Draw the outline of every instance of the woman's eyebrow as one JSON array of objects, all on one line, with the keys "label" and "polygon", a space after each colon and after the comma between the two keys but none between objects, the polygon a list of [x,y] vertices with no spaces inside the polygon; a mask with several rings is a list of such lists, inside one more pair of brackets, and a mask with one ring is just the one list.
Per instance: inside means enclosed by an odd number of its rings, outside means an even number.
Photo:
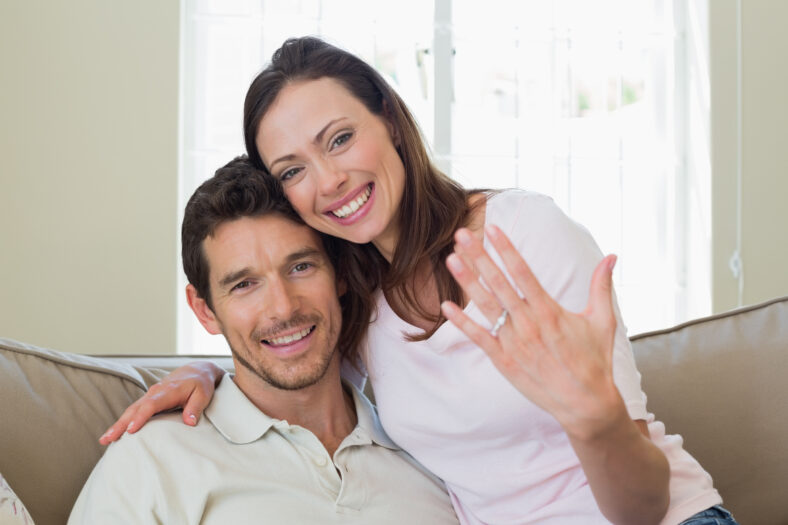
[{"label": "woman's eyebrow", "polygon": [[346,117],[340,117],[330,121],[318,132],[313,141],[314,144],[318,144],[323,141],[323,137],[327,129],[337,122],[342,120]]},{"label": "woman's eyebrow", "polygon": [[[327,130],[334,124],[338,122],[346,119],[346,117],[339,117],[328,122],[316,135],[312,142],[316,145],[322,142],[324,136]],[[295,155],[289,154],[281,157],[273,161],[270,165],[269,170],[273,169],[273,168],[277,163],[286,161],[290,161],[295,159]]]}]

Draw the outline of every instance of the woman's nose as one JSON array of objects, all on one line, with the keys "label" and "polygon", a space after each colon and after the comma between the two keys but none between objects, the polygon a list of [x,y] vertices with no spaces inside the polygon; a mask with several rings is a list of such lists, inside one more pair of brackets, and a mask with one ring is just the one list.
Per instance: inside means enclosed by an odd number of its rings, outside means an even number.
[{"label": "woman's nose", "polygon": [[321,193],[325,195],[331,195],[341,190],[343,186],[348,180],[348,176],[346,171],[341,169],[331,162],[324,160],[316,164],[316,168],[318,183],[318,187]]}]

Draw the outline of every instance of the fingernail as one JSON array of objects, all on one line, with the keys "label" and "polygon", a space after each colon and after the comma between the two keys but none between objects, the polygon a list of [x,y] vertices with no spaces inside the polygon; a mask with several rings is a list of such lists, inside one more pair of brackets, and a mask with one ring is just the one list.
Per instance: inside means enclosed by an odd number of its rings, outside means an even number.
[{"label": "fingernail", "polygon": [[127,432],[132,432],[135,426],[135,422],[133,420],[127,427]]},{"label": "fingernail", "polygon": [[466,245],[470,244],[471,240],[471,236],[469,232],[465,229],[462,229],[458,231],[456,236],[457,240],[460,244]]},{"label": "fingernail", "polygon": [[462,270],[461,265],[459,258],[456,254],[452,254],[447,257],[446,263],[451,270],[458,271]]},{"label": "fingernail", "polygon": [[616,257],[615,255],[611,257],[608,262],[609,271],[612,272],[616,265],[617,261],[617,255]]},{"label": "fingernail", "polygon": [[189,414],[188,417],[191,422],[191,424],[195,425],[197,423],[197,419],[195,415],[193,414]]}]

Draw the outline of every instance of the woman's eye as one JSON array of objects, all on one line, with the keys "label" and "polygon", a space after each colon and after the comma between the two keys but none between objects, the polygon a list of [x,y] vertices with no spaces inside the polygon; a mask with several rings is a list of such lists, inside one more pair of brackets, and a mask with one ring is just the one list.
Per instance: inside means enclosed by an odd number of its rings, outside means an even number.
[{"label": "woman's eye", "polygon": [[341,146],[348,142],[352,136],[351,132],[342,133],[342,134],[335,138],[331,145],[331,149]]},{"label": "woman's eye", "polygon": [[298,174],[298,172],[302,169],[300,168],[291,168],[286,170],[280,174],[280,181],[284,182]]}]

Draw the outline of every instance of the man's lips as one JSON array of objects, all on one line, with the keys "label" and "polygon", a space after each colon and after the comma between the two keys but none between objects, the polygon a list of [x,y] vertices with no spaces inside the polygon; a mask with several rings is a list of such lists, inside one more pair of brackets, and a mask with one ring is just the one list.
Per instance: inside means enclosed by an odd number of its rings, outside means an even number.
[{"label": "man's lips", "polygon": [[277,334],[276,337],[271,337],[266,339],[262,339],[262,342],[267,345],[274,347],[291,345],[309,336],[315,330],[315,325],[310,325],[310,326],[285,334]]}]

